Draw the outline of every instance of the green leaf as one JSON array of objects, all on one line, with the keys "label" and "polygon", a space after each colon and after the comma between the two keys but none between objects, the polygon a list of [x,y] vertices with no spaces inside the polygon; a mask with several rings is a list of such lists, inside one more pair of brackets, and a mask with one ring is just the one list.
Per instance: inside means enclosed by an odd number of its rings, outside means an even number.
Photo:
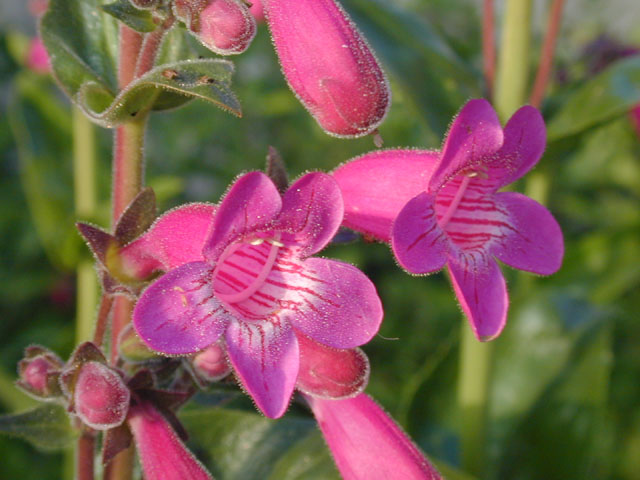
[{"label": "green leaf", "polygon": [[481,95],[478,88],[479,80],[474,74],[427,22],[380,0],[348,0],[343,3],[376,52],[381,58],[383,65],[391,71],[393,78],[401,87],[414,104],[418,114],[422,116],[434,134],[432,141],[439,143],[455,113],[468,98]]},{"label": "green leaf", "polygon": [[16,83],[17,91],[8,111],[8,119],[18,147],[19,158],[21,166],[20,175],[30,211],[40,240],[52,262],[58,267],[68,269],[74,268],[82,250],[82,243],[73,228],[75,218],[73,198],[73,185],[71,167],[71,128],[69,111],[54,94],[51,83],[43,79],[26,74],[20,76]]},{"label": "green leaf", "polygon": [[102,5],[101,9],[110,15],[119,20],[134,30],[144,33],[154,31],[157,25],[154,23],[152,13],[148,10],[141,10],[134,7],[129,0],[116,0],[115,2],[106,5]]},{"label": "green leaf", "polygon": [[71,426],[69,418],[63,406],[56,404],[46,404],[23,413],[0,416],[0,432],[24,439],[39,448],[47,450],[55,450],[67,447],[77,436]]},{"label": "green leaf", "polygon": [[196,451],[205,451],[207,456],[203,459],[217,480],[259,479],[280,480],[308,479],[313,480],[339,480],[339,476],[314,420],[310,418],[298,417],[289,414],[283,418],[276,420],[266,418],[254,412],[219,408],[207,408],[201,406],[188,408],[180,413],[180,418],[190,435],[191,441],[197,445]]},{"label": "green leaf", "polygon": [[[151,102],[155,102],[160,92],[164,91],[187,98],[195,98],[207,101],[237,116],[241,116],[240,104],[230,88],[231,77],[233,72],[233,64],[225,60],[213,59],[200,59],[196,60],[185,60],[156,67],[134,81],[113,100],[99,84],[88,82],[78,91],[78,100],[89,117],[96,123],[105,127],[112,127],[130,120],[140,112],[146,110]],[[179,105],[173,98],[167,106],[168,97],[161,97],[163,104],[160,108],[168,108]]]},{"label": "green leaf", "polygon": [[613,119],[625,113],[640,101],[640,57],[636,56],[615,63],[610,67],[586,83],[569,96],[564,105],[551,119],[548,126],[548,136],[550,141],[577,134],[589,128]]},{"label": "green leaf", "polygon": [[48,10],[42,19],[40,32],[44,43],[49,53],[54,75],[67,95],[74,100],[83,85],[90,83],[95,85],[94,89],[100,89],[105,96],[114,95],[117,90],[117,70],[116,66],[117,46],[117,23],[114,18],[101,11],[101,0],[51,0]]}]

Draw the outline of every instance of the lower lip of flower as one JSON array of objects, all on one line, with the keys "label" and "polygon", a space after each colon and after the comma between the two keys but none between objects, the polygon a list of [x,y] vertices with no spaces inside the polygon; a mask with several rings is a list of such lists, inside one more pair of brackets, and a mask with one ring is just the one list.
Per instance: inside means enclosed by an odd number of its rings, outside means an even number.
[{"label": "lower lip of flower", "polygon": [[471,180],[472,176],[465,176],[462,181],[450,205],[445,213],[438,222],[440,228],[444,230],[447,225],[453,216],[458,207]]},{"label": "lower lip of flower", "polygon": [[270,239],[259,238],[249,241],[240,241],[229,246],[223,253],[217,263],[212,276],[214,285],[222,268],[228,260],[232,258],[243,246],[252,245],[258,246],[264,243],[271,244],[266,258],[257,275],[246,287],[239,291],[230,293],[228,292],[222,292],[216,289],[216,295],[219,299],[228,304],[236,304],[248,299],[263,285],[277,259],[279,250],[284,246],[280,241],[282,233],[278,232]]}]

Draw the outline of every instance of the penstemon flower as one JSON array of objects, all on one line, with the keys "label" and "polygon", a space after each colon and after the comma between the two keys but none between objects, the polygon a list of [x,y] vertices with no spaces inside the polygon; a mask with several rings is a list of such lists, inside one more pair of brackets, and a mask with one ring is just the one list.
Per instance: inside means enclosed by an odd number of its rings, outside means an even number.
[{"label": "penstemon flower", "polygon": [[344,480],[378,480],[394,479],[417,480],[441,480],[438,472],[395,422],[374,400],[363,392],[353,398],[335,400],[305,396],[316,418],[341,474]]},{"label": "penstemon flower", "polygon": [[[374,286],[358,269],[345,263],[310,256],[323,248],[334,235],[342,221],[343,205],[339,187],[330,176],[320,173],[307,174],[298,180],[282,197],[271,180],[259,171],[239,177],[211,218],[212,224],[203,246],[196,235],[193,240],[201,250],[195,258],[172,269],[149,286],[138,301],[133,316],[134,325],[139,335],[152,350],[171,355],[190,354],[204,349],[223,337],[232,368],[260,409],[269,417],[280,417],[286,409],[297,379],[300,365],[300,344],[308,337],[313,341],[331,348],[348,349],[367,343],[378,330],[382,317],[382,308]],[[181,242],[187,249],[191,239],[177,233],[180,242],[173,242],[173,248],[181,251]]]},{"label": "penstemon flower", "polygon": [[144,401],[131,406],[127,419],[127,424],[133,436],[144,475],[145,480],[211,480],[212,477],[201,464],[185,446],[164,416],[150,403]]},{"label": "penstemon flower", "polygon": [[546,132],[542,117],[536,108],[526,106],[517,111],[503,129],[492,107],[484,100],[471,100],[462,109],[452,124],[441,151],[393,150],[370,153],[346,163],[333,172],[345,198],[345,225],[390,243],[400,265],[410,273],[425,274],[437,271],[446,265],[457,297],[477,337],[483,341],[497,337],[505,325],[508,303],[505,281],[495,258],[512,267],[544,275],[552,274],[560,268],[564,250],[561,230],[547,209],[530,198],[515,192],[496,192],[501,188],[519,179],[537,163],[545,148]]},{"label": "penstemon flower", "polygon": [[291,88],[324,130],[331,134],[342,137],[356,137],[372,133],[384,119],[390,104],[391,95],[386,78],[369,46],[343,9],[333,0],[264,0],[264,10],[284,75]]}]

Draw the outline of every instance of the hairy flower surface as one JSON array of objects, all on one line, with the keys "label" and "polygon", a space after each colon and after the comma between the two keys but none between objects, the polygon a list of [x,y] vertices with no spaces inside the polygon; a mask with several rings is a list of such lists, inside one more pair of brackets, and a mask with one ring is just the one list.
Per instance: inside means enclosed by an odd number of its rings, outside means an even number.
[{"label": "hairy flower surface", "polygon": [[333,0],[263,0],[267,20],[284,75],[291,88],[324,130],[333,135],[348,137],[362,136],[373,132],[384,118],[389,107],[391,96],[386,78],[369,46],[343,9]]},{"label": "hairy flower surface", "polygon": [[362,393],[354,398],[339,400],[306,397],[316,418],[341,474],[344,480],[383,480],[392,479],[415,480],[441,480],[440,475],[421,452],[388,414],[372,399],[367,395]]},{"label": "hairy flower surface", "polygon": [[127,423],[134,438],[145,480],[209,480],[213,478],[185,446],[163,415],[147,401],[131,407],[127,419]]},{"label": "hairy flower surface", "polygon": [[536,108],[525,106],[517,111],[503,129],[493,108],[484,100],[471,100],[462,109],[452,124],[441,151],[391,150],[371,153],[355,159],[338,168],[333,174],[342,189],[345,205],[345,225],[390,243],[400,265],[411,274],[432,273],[447,265],[456,295],[478,338],[485,341],[495,338],[505,326],[508,304],[508,297],[504,278],[494,258],[516,268],[544,275],[552,274],[560,268],[564,249],[561,229],[547,209],[530,198],[516,192],[496,192],[502,187],[519,179],[537,163],[545,148],[546,132],[542,117]]},{"label": "hairy flower surface", "polygon": [[[298,337],[304,335],[325,346],[340,349],[350,349],[369,341],[378,330],[382,317],[382,308],[374,286],[363,273],[349,264],[310,256],[323,248],[334,235],[342,221],[343,205],[338,184],[327,174],[313,173],[302,176],[282,197],[269,177],[259,172],[252,172],[238,178],[212,217],[212,225],[197,257],[172,269],[149,286],[138,301],[133,316],[134,325],[141,338],[154,350],[167,354],[188,354],[202,350],[223,336],[230,362],[243,385],[266,416],[279,417],[284,413],[295,385],[300,365],[300,345]],[[181,248],[177,241],[173,248]]]}]

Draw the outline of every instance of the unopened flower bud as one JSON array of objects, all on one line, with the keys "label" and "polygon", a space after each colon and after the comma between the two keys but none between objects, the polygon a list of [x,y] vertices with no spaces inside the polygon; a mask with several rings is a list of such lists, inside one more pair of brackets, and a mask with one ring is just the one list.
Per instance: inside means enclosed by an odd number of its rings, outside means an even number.
[{"label": "unopened flower bud", "polygon": [[359,137],[373,132],[384,119],[390,104],[390,92],[386,78],[369,46],[343,9],[333,0],[265,0],[264,5],[266,16],[283,72],[289,85],[304,105],[327,133],[342,137]]},{"label": "unopened flower bud", "polygon": [[265,18],[264,11],[262,3],[262,0],[250,0],[251,5],[250,10],[251,14],[253,15],[257,23],[263,22]]},{"label": "unopened flower bud", "polygon": [[222,55],[239,54],[246,50],[256,33],[256,23],[246,4],[240,0],[177,0],[174,5],[176,16],[185,22],[190,30],[206,47],[215,52]]},{"label": "unopened flower bud", "polygon": [[230,367],[227,361],[224,349],[220,344],[216,343],[211,345],[204,350],[195,355],[192,360],[192,364],[194,372],[198,378],[207,382],[214,382],[223,378],[230,373]]},{"label": "unopened flower bud", "polygon": [[63,364],[61,360],[53,353],[41,347],[30,347],[26,352],[26,357],[18,363],[18,368],[19,380],[16,382],[18,386],[30,394],[40,399],[45,399],[55,397],[61,394],[58,384],[58,377]]},{"label": "unopened flower bud", "polygon": [[84,424],[98,430],[107,430],[123,423],[128,412],[130,400],[130,392],[119,375],[113,370],[100,362],[89,362],[81,366],[75,386],[74,397],[75,412]]}]

